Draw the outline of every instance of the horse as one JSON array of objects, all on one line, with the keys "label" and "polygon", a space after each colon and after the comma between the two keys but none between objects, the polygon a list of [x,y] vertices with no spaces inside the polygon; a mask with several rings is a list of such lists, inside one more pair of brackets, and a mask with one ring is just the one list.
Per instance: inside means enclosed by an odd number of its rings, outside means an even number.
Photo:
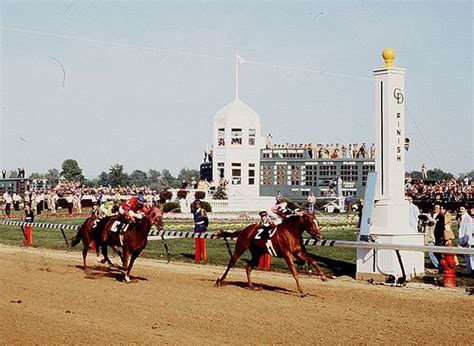
[{"label": "horse", "polygon": [[[89,216],[79,228],[77,233],[71,240],[71,246],[74,247],[82,240],[83,244],[82,256],[83,258],[83,269],[86,270],[87,268],[86,260],[88,251],[90,247],[91,242],[94,241],[94,234],[99,228],[93,226],[99,224],[103,221],[98,218],[94,215]],[[100,247],[96,246],[96,252],[99,257],[99,248]]]},{"label": "horse", "polygon": [[[321,240],[321,235],[317,219],[314,215],[305,211],[301,211],[283,220],[281,224],[277,225],[271,240],[272,244],[277,256],[284,258],[296,282],[297,288],[303,298],[306,296],[301,286],[298,278],[298,274],[293,261],[293,257],[307,262],[314,267],[317,273],[323,281],[327,280],[317,263],[308,254],[303,244],[302,233],[306,230],[315,240]],[[252,256],[250,261],[246,266],[246,271],[249,288],[254,288],[250,276],[253,269],[258,265],[260,257],[264,254],[269,252],[266,246],[266,240],[260,239],[260,231],[263,225],[254,224],[236,232],[222,232],[218,234],[218,238],[231,237],[237,237],[234,254],[233,254],[223,275],[216,282],[216,286],[221,286],[230,270],[245,251],[249,249]]]},{"label": "horse", "polygon": [[122,247],[123,249],[120,256],[122,260],[123,270],[125,271],[124,279],[127,283],[131,282],[129,275],[136,259],[146,247],[148,239],[147,238],[150,230],[153,224],[157,224],[161,222],[161,210],[157,208],[144,208],[144,217],[128,224],[126,232],[116,231],[111,231],[120,220],[121,216],[113,216],[109,218],[101,228],[99,236],[96,243],[100,245],[105,260],[109,265],[114,266],[108,257],[107,250],[107,245],[113,248]]}]

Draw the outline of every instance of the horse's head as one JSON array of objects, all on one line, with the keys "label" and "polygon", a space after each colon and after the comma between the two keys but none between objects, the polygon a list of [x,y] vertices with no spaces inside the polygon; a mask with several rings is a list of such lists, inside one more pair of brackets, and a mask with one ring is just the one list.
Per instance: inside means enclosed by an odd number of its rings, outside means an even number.
[{"label": "horse's head", "polygon": [[322,239],[321,231],[320,230],[318,221],[315,215],[306,211],[302,211],[298,212],[298,214],[301,219],[303,225],[305,230],[315,239],[318,240]]},{"label": "horse's head", "polygon": [[156,224],[159,229],[162,222],[162,212],[160,209],[155,207],[152,207],[147,209],[143,211],[145,212],[146,216],[152,224]]}]

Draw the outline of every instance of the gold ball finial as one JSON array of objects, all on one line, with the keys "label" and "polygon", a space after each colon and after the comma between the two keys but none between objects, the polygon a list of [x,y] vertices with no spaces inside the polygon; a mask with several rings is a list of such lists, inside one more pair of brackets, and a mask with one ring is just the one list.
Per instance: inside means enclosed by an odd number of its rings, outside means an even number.
[{"label": "gold ball finial", "polygon": [[395,57],[395,53],[394,49],[390,48],[385,48],[382,54],[382,56],[385,61],[385,67],[391,67],[393,66],[393,62]]}]

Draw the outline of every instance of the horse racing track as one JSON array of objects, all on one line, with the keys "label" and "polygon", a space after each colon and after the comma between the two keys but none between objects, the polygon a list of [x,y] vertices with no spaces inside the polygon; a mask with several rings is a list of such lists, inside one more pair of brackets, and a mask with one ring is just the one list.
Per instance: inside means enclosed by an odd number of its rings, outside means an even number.
[{"label": "horse racing track", "polygon": [[245,273],[241,268],[230,272],[227,285],[215,287],[214,282],[222,273],[223,267],[171,263],[141,258],[137,262],[132,283],[128,284],[120,281],[120,273],[107,270],[104,265],[96,265],[85,272],[80,269],[80,254],[54,250],[30,249],[0,245],[0,319],[0,344],[111,343],[243,344],[291,343],[295,344],[350,343],[446,343],[469,344],[472,340],[472,329],[460,327],[471,319],[474,300],[460,289],[452,290],[414,286],[400,288],[368,285],[342,277],[325,283],[315,278],[302,277],[302,283],[310,297],[300,298],[290,274],[256,271],[254,280],[260,289],[252,290],[245,288]]}]

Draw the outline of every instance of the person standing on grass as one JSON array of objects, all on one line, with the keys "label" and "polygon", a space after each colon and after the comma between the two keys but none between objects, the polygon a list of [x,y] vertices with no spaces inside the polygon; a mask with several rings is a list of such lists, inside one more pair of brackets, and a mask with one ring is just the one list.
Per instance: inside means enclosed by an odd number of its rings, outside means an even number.
[{"label": "person standing on grass", "polygon": [[312,214],[313,212],[314,214],[314,207],[316,202],[316,198],[313,192],[310,192],[309,197],[308,195],[307,201],[309,205],[308,208],[308,212]]},{"label": "person standing on grass", "polygon": [[[444,216],[441,212],[441,207],[438,203],[434,207],[433,215],[432,216],[436,221],[435,227],[434,229],[435,245],[438,246],[442,246],[444,245],[444,241],[445,221]],[[438,253],[435,253],[436,258],[437,256],[438,262],[442,260],[442,255]]]},{"label": "person standing on grass", "polygon": [[35,222],[34,221],[34,213],[29,204],[26,204],[24,209],[25,215],[24,222],[31,224],[29,225],[25,225],[24,228],[25,234],[25,239],[22,243],[26,246],[30,246],[33,244],[32,241],[32,228],[31,223]]},{"label": "person standing on grass", "polygon": [[[467,212],[466,206],[461,206],[460,211],[461,217],[459,221],[458,238],[460,247],[469,248],[474,244],[473,237],[473,225],[471,216]],[[469,275],[473,275],[474,261],[474,256],[468,255],[464,255],[466,263],[466,273]]]},{"label": "person standing on grass", "polygon": [[5,205],[5,213],[7,217],[10,217],[11,210],[12,198],[8,191],[5,191],[4,195],[3,193],[3,198]]},{"label": "person standing on grass", "polygon": [[410,195],[407,199],[409,203],[409,225],[410,227],[415,233],[418,232],[418,223],[420,212],[418,207],[414,204],[413,203],[413,199]]},{"label": "person standing on grass", "polygon": [[[202,208],[201,203],[198,199],[194,203],[195,209],[193,213],[195,226],[195,232],[200,233],[207,232],[209,222],[206,211]],[[201,238],[195,238],[195,257],[194,261],[196,264],[201,262],[205,262],[207,260],[205,239]]]}]

